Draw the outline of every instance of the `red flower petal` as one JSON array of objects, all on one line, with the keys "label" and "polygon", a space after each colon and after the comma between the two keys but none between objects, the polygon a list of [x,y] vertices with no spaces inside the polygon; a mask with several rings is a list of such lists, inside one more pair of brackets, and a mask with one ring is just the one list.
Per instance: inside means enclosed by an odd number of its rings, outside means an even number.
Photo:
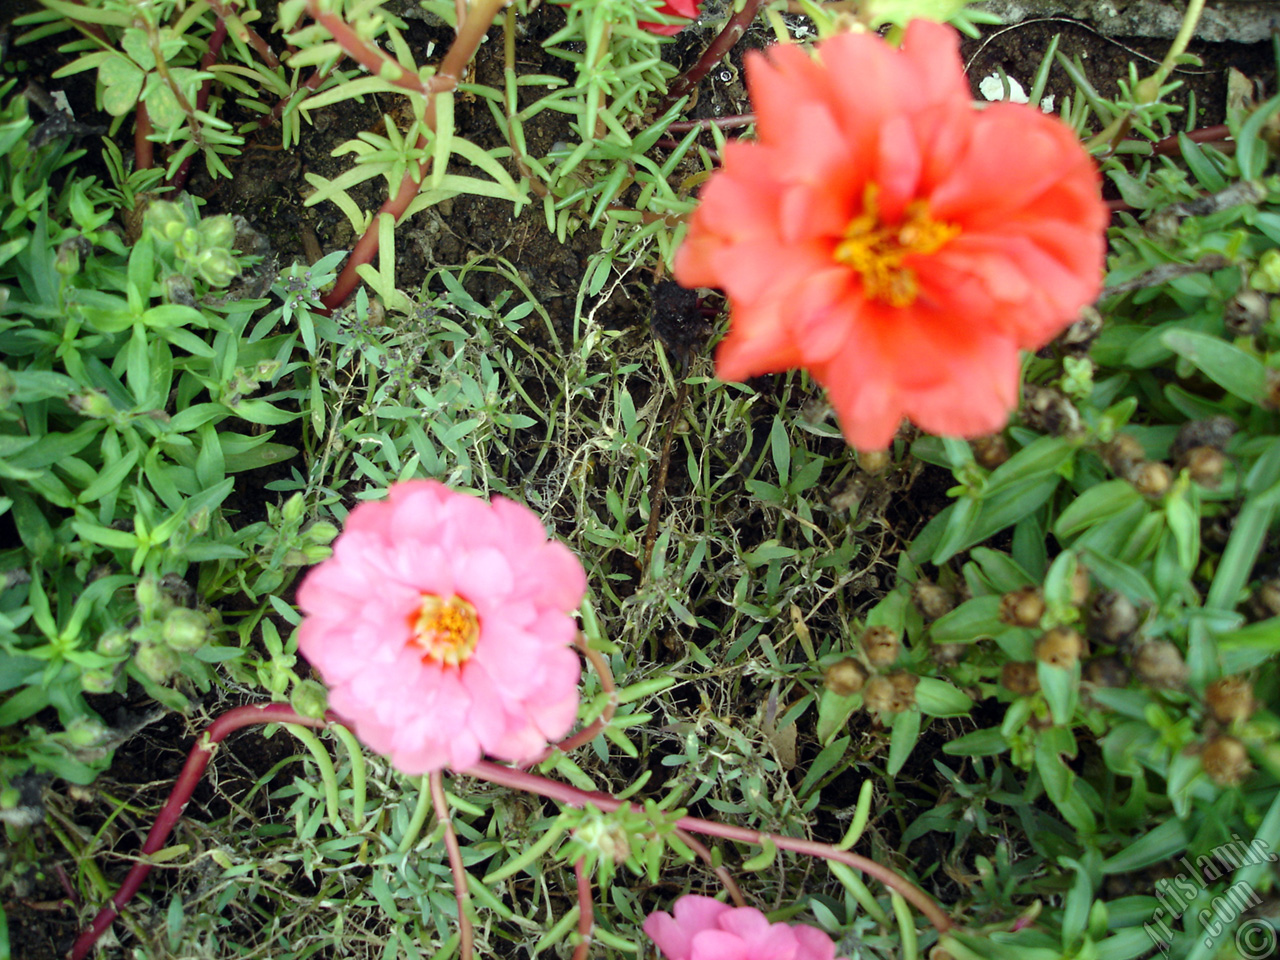
[{"label": "red flower petal", "polygon": [[731,327],[717,354],[717,373],[728,380],[802,366],[827,388],[849,442],[864,450],[887,446],[904,416],[931,431],[968,437],[1000,428],[1018,399],[1018,350],[1038,348],[1063,329],[1100,290],[1107,218],[1094,165],[1068,127],[1030,107],[1002,104],[978,112],[970,102],[954,30],[918,20],[909,25],[900,50],[871,34],[841,34],[816,44],[816,56],[790,45],[747,56],[747,82],[757,114],[757,141],[727,145],[722,168],[707,184],[675,263],[675,276],[685,286],[719,286],[731,301]]}]

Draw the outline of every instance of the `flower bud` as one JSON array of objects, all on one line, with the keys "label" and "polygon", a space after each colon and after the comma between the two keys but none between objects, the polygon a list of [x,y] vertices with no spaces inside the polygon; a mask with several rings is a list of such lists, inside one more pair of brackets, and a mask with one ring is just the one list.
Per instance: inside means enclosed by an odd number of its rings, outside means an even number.
[{"label": "flower bud", "polygon": [[1036,665],[1034,662],[1024,662],[1008,661],[1001,667],[1001,685],[1010,692],[1018,696],[1025,696],[1033,694],[1040,689]]},{"label": "flower bud", "polygon": [[1265,410],[1275,410],[1280,409],[1280,370],[1268,367],[1265,372],[1264,392],[1259,405]]},{"label": "flower bud", "polygon": [[1063,359],[1064,375],[1060,381],[1061,388],[1065,394],[1076,400],[1085,400],[1092,394],[1094,385],[1093,380],[1094,366],[1092,361],[1086,356],[1068,356]]},{"label": "flower bud", "polygon": [[66,742],[73,747],[84,748],[97,746],[109,739],[111,734],[110,729],[98,719],[83,715],[75,717],[67,724],[64,736]]},{"label": "flower bud", "polygon": [[1070,602],[1073,606],[1080,607],[1088,598],[1091,587],[1091,580],[1088,568],[1078,563],[1072,575],[1070,586]]},{"label": "flower bud", "polygon": [[1249,283],[1250,288],[1265,293],[1280,293],[1280,249],[1272,248],[1264,251],[1260,257],[1256,266],[1250,274]]},{"label": "flower bud", "polygon": [[133,646],[133,641],[127,632],[119,628],[111,628],[103,633],[99,638],[96,649],[99,654],[108,657],[116,657],[129,653]]},{"label": "flower bud", "polygon": [[1252,604],[1262,618],[1280,616],[1280,578],[1273,577],[1261,581],[1251,597]]},{"label": "flower bud", "polygon": [[232,247],[236,236],[234,223],[231,216],[225,214],[203,218],[198,228],[200,249],[220,249],[229,251]]},{"label": "flower bud", "polygon": [[1034,650],[1037,660],[1059,668],[1069,669],[1087,654],[1087,645],[1078,632],[1071,628],[1058,626],[1048,631],[1035,641]]},{"label": "flower bud", "polygon": [[876,676],[868,680],[864,692],[864,707],[869,711],[884,714],[895,714],[907,711],[915,704],[915,690],[920,678],[902,670],[886,676]]},{"label": "flower bud", "polygon": [[223,251],[209,251],[201,254],[196,260],[196,267],[200,275],[213,287],[226,287],[241,271],[233,256]]},{"label": "flower bud", "polygon": [[159,200],[152,200],[147,207],[144,217],[144,226],[164,241],[175,242],[187,227],[187,218],[185,212],[180,205],[171,201]]},{"label": "flower bud", "polygon": [[144,574],[139,580],[135,587],[135,599],[140,610],[148,614],[157,612],[162,603],[168,603],[162,592],[158,581],[151,574]]},{"label": "flower bud", "polygon": [[186,226],[176,241],[177,254],[184,259],[190,259],[202,252],[200,248],[200,234],[194,226]]},{"label": "flower bud", "polygon": [[996,433],[977,437],[969,442],[976,461],[983,469],[994,470],[1009,459],[1010,453],[1003,433]]},{"label": "flower bud", "polygon": [[621,863],[627,860],[631,853],[628,835],[621,825],[601,818],[593,818],[585,821],[573,831],[573,837],[585,847],[593,849],[611,863]]},{"label": "flower bud", "polygon": [[209,623],[207,617],[195,610],[181,607],[176,607],[170,611],[165,618],[163,626],[163,642],[174,650],[182,652],[192,652],[204,646],[209,638]]},{"label": "flower bud", "polygon": [[1018,627],[1031,628],[1038,627],[1046,609],[1045,603],[1039,587],[1024,587],[1005,594],[1001,599],[998,616],[1001,622]]},{"label": "flower bud", "polygon": [[164,281],[165,297],[168,303],[192,307],[196,306],[196,300],[194,294],[194,287],[191,279],[184,275],[175,273],[167,276]]},{"label": "flower bud", "polygon": [[187,524],[189,528],[195,536],[199,536],[205,533],[208,529],[210,518],[210,510],[206,507],[201,507],[189,516],[187,520]]},{"label": "flower bud", "polygon": [[1249,761],[1247,750],[1241,740],[1228,736],[1219,736],[1213,738],[1205,745],[1201,754],[1201,763],[1204,771],[1215,784],[1225,787],[1239,786],[1252,772],[1252,767]]},{"label": "flower bud", "polygon": [[337,536],[340,530],[332,523],[327,521],[316,521],[308,526],[303,533],[312,544],[329,545]]},{"label": "flower bud", "polygon": [[1211,446],[1198,446],[1187,451],[1179,461],[1179,466],[1187,471],[1188,476],[1194,483],[1209,489],[1215,489],[1219,486],[1226,463],[1226,457],[1222,452]]},{"label": "flower bud", "polygon": [[282,508],[281,516],[284,523],[291,525],[297,524],[301,521],[305,508],[305,502],[302,492],[297,492],[286,501]]},{"label": "flower bud", "polygon": [[169,647],[159,644],[143,644],[135,654],[135,662],[144,675],[156,683],[163,683],[181,668],[181,658],[179,653]]},{"label": "flower bud", "polygon": [[893,689],[894,695],[892,707],[892,712],[897,713],[904,712],[914,706],[916,702],[915,691],[920,679],[914,674],[899,670],[888,677]]},{"label": "flower bud", "polygon": [[863,707],[870,712],[881,713],[891,712],[895,701],[895,690],[892,681],[883,676],[872,676],[866,683],[863,693]]},{"label": "flower bud", "polygon": [[1180,460],[1190,449],[1201,446],[1208,446],[1223,452],[1227,444],[1235,434],[1239,428],[1233,419],[1223,414],[1186,422],[1180,428],[1170,448],[1170,456]]},{"label": "flower bud", "polygon": [[892,458],[888,450],[871,450],[867,451],[858,451],[857,460],[859,465],[866,474],[877,475],[885,471],[892,462]]},{"label": "flower bud", "polygon": [[1167,492],[1173,481],[1173,474],[1171,469],[1167,464],[1157,461],[1147,461],[1138,466],[1130,480],[1135,489],[1141,494],[1149,499],[1158,499],[1163,497]]},{"label": "flower bud", "polygon": [[1084,306],[1078,317],[1055,341],[1056,346],[1065,353],[1078,356],[1085,355],[1104,327],[1104,321],[1099,311],[1091,306]]},{"label": "flower bud", "polygon": [[1128,597],[1116,591],[1108,590],[1099,594],[1095,599],[1089,611],[1090,632],[1095,639],[1111,644],[1121,644],[1131,638],[1136,632],[1141,624],[1141,616],[1138,609]]},{"label": "flower bud", "polygon": [[1222,678],[1210,684],[1205,692],[1205,701],[1213,718],[1220,724],[1227,725],[1248,720],[1257,709],[1257,703],[1254,697],[1252,683],[1245,677],[1237,675]]},{"label": "flower bud", "polygon": [[1121,688],[1127,686],[1129,679],[1129,671],[1118,657],[1112,656],[1104,656],[1091,661],[1085,665],[1083,676],[1084,680],[1098,687]]},{"label": "flower bud", "polygon": [[303,546],[300,551],[302,559],[304,565],[316,564],[326,559],[332,555],[332,548],[325,544],[315,543],[310,543]]},{"label": "flower bud", "polygon": [[59,246],[55,260],[55,271],[66,279],[74,276],[81,270],[81,258],[79,250],[79,244],[75,243],[75,239],[65,241]]},{"label": "flower bud", "polygon": [[860,645],[870,664],[876,668],[884,668],[895,662],[901,651],[901,639],[897,632],[886,626],[872,626],[865,630],[860,641]]},{"label": "flower bud", "polygon": [[913,585],[912,594],[912,599],[926,622],[938,619],[943,616],[954,608],[954,599],[950,592],[923,578]]},{"label": "flower bud", "polygon": [[1084,425],[1076,406],[1060,391],[1051,387],[1043,387],[1033,384],[1024,384],[1022,392],[1022,403],[1019,409],[1019,417],[1031,428],[1057,436],[1080,436],[1084,431]]},{"label": "flower bud", "polygon": [[314,680],[308,679],[295,684],[290,697],[291,706],[301,716],[318,719],[323,716],[328,706],[328,699],[326,687]]},{"label": "flower bud", "polygon": [[90,668],[82,671],[80,679],[83,692],[87,694],[104,694],[112,692],[115,686],[118,674],[117,669],[106,667]]},{"label": "flower bud", "polygon": [[1174,688],[1182,686],[1187,678],[1188,670],[1180,652],[1175,645],[1167,641],[1157,640],[1142,643],[1134,653],[1132,664],[1134,672],[1140,680],[1152,686],[1166,688]]},{"label": "flower bud", "polygon": [[963,660],[969,650],[969,644],[963,643],[936,643],[931,646],[931,651],[934,661],[941,667],[949,667],[954,666]]},{"label": "flower bud", "polygon": [[862,691],[867,679],[867,670],[854,658],[845,658],[828,667],[824,675],[824,684],[826,689],[839,696],[848,696]]},{"label": "flower bud", "polygon": [[1224,324],[1229,335],[1233,337],[1253,337],[1258,335],[1269,319],[1269,304],[1266,297],[1254,289],[1243,288],[1225,304]]},{"label": "flower bud", "polygon": [[116,414],[116,409],[114,405],[104,392],[93,389],[88,389],[80,393],[71,395],[67,401],[72,410],[87,418],[98,419],[110,418]]},{"label": "flower bud", "polygon": [[1145,450],[1140,442],[1130,434],[1120,433],[1102,449],[1102,454],[1104,461],[1117,477],[1132,480],[1137,470],[1146,460]]}]

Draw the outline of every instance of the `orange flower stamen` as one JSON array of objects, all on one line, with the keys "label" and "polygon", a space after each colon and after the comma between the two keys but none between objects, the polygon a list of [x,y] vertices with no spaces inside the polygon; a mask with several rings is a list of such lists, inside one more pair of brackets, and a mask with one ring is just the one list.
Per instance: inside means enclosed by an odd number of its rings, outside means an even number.
[{"label": "orange flower stamen", "polygon": [[865,295],[894,307],[905,307],[914,303],[918,290],[915,271],[904,263],[909,255],[935,253],[961,232],[959,226],[934,220],[929,216],[927,201],[916,200],[907,205],[903,221],[895,224],[884,223],[880,218],[877,199],[878,187],[869,183],[864,192],[863,211],[851,220],[833,254],[835,261],[860,272]]},{"label": "orange flower stamen", "polygon": [[474,606],[462,598],[455,596],[445,599],[433,594],[423,594],[419,610],[408,617],[411,634],[409,642],[421,650],[423,662],[433,661],[444,666],[456,667],[467,661],[474,651],[479,637],[479,620]]}]

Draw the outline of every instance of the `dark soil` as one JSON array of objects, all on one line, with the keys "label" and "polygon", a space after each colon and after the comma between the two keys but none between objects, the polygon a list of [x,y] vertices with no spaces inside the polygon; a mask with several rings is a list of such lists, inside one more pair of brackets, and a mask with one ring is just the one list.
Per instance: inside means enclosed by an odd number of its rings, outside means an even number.
[{"label": "dark soil", "polygon": [[[208,200],[207,212],[241,213],[266,235],[282,263],[305,258],[313,237],[322,252],[347,248],[354,240],[344,216],[332,205],[304,208],[306,171],[333,178],[351,161],[329,155],[334,148],[363,130],[380,131],[382,113],[394,105],[369,101],[320,113],[299,149],[283,154],[276,130],[260,133],[233,166],[233,180],[213,180],[198,170],[189,189]],[[587,258],[599,249],[599,234],[583,229],[561,244],[547,232],[540,209],[531,208],[514,221],[509,203],[462,197],[419,214],[399,229],[398,272],[400,288],[415,292],[434,266],[462,264],[477,254],[497,254],[512,262],[551,313],[558,329],[567,330]],[[963,48],[973,83],[1001,68],[1028,88],[1053,35],[1060,35],[1060,52],[1079,60],[1100,92],[1111,95],[1133,59],[1147,72],[1146,58],[1158,60],[1167,45],[1155,40],[1113,41],[1075,22],[1056,19],[991,31],[985,41],[966,41]],[[23,960],[50,960],[63,956],[78,923],[64,880],[78,870],[47,826],[9,833],[8,868],[29,859],[35,868],[1,891],[14,956]],[[45,799],[63,825],[71,818],[91,836],[112,806],[95,795],[108,795],[149,810],[161,804],[196,729],[176,715],[147,728],[117,750],[113,767],[88,792],[51,784]],[[1194,44],[1206,66],[1178,71],[1184,86],[1171,99],[1185,105],[1190,91],[1195,93],[1195,127],[1222,122],[1229,65],[1275,89],[1275,64],[1270,45]],[[258,777],[295,749],[282,738],[268,742],[254,730],[238,736],[219,760],[216,787],[206,781],[188,813],[199,821],[227,816],[229,800],[242,797]],[[48,42],[12,50],[2,70],[50,90],[65,89],[78,119],[95,123],[92,72],[56,81],[50,75],[67,60]],[[743,113],[749,108],[741,75],[741,49],[702,82],[693,116]],[[904,540],[944,503],[949,478],[928,476],[909,496],[893,502],[891,522]],[[545,55],[539,43],[563,22],[562,11],[546,5],[533,16],[516,54],[523,69],[567,76],[568,63]],[[600,313],[613,328],[639,324],[649,312],[647,282],[620,286]],[[927,750],[918,750],[900,780],[925,809],[942,789]],[[538,157],[570,134],[562,114],[546,111],[527,128],[530,152]],[[463,101],[456,112],[459,132],[486,147],[497,137],[486,105]],[[502,87],[501,41],[496,30],[477,62],[478,81]],[[710,34],[690,29],[667,48],[667,56],[683,67],[693,64]],[[415,19],[408,34],[415,49],[447,45],[448,35]],[[504,281],[490,274],[472,273],[468,282],[476,299],[491,299],[504,289]],[[124,856],[135,850],[148,824],[123,817],[110,828],[122,834],[135,830],[139,840],[123,837],[115,849]],[[1065,72],[1055,66],[1047,88],[1059,101],[1071,91]],[[942,860],[948,852],[920,840],[911,850],[926,860]],[[100,864],[111,883],[118,882],[129,865],[124,859]],[[352,192],[369,209],[382,201],[372,188]],[[240,490],[237,496],[254,519],[259,515],[244,501],[270,493]],[[746,38],[759,46],[768,35],[758,27]],[[7,4],[1,20],[22,11]],[[837,798],[844,786],[836,782],[830,789]],[[121,131],[121,149],[131,147]]]}]

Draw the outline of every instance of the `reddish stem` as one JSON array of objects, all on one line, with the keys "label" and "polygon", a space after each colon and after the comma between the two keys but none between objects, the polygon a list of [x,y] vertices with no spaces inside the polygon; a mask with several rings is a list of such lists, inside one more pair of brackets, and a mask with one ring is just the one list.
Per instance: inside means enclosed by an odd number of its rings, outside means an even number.
[{"label": "reddish stem", "polygon": [[712,70],[715,66],[741,38],[755,18],[763,0],[745,0],[744,6],[729,19],[719,35],[715,38],[695,65],[672,83],[665,99],[657,111],[658,116],[665,113],[677,100],[691,92],[706,74]]},{"label": "reddish stem", "polygon": [[140,101],[137,107],[135,125],[135,161],[134,165],[137,170],[151,169],[154,165],[154,143],[148,138],[153,131],[146,105]]},{"label": "reddish stem", "polygon": [[[275,69],[280,66],[279,60],[265,39],[243,21],[238,21],[243,29],[242,33],[238,34],[238,38],[252,46],[270,69]],[[209,0],[210,6],[218,19],[218,26],[223,29],[225,35],[225,20],[232,12],[222,0]]]},{"label": "reddish stem", "polygon": [[748,126],[756,122],[756,115],[752,113],[745,114],[674,122],[668,125],[667,130],[674,133],[685,132],[695,129],[709,129],[714,126],[723,129],[734,129]]},{"label": "reddish stem", "polygon": [[70,953],[71,960],[84,960],[96,942],[110,926],[120,911],[136,894],[153,865],[145,859],[160,850],[185,809],[218,744],[231,733],[244,727],[266,723],[287,722],[321,729],[337,719],[330,714],[324,719],[314,719],[300,716],[286,703],[271,703],[234,708],[218,717],[196,741],[170,795],[147,836],[140,853],[140,858],[130,870],[114,896],[100,910],[89,927],[77,938]]},{"label": "reddish stem", "polygon": [[[429,85],[423,84],[417,75],[407,70],[395,60],[362,40],[354,29],[339,15],[321,10],[317,0],[309,0],[308,13],[330,33],[347,54],[359,63],[374,76],[382,76],[394,85],[412,93],[429,94]],[[384,67],[399,73],[391,76],[384,75]]]},{"label": "reddish stem", "polygon": [[740,907],[747,906],[746,901],[735,880],[725,867],[716,865],[709,849],[691,834],[684,830],[677,829],[675,833],[677,837],[708,865],[718,877],[736,906]]},{"label": "reddish stem", "polygon": [[[891,869],[868,858],[823,843],[768,833],[692,817],[682,817],[674,825],[687,831],[758,846],[770,842],[778,849],[842,863],[876,879],[899,894],[925,916],[940,934],[950,930],[956,925],[939,906],[923,891]],[[612,812],[628,804],[607,794],[581,790],[534,774],[485,761],[481,761],[461,773],[504,786],[543,796],[578,808],[589,802],[605,812]]]},{"label": "reddish stem", "polygon": [[[317,0],[308,0],[308,11],[332,33],[346,53],[379,76],[383,63],[393,63],[400,75],[390,82],[405,89],[426,96],[423,124],[433,132],[436,124],[435,94],[449,92],[455,89],[498,12],[509,0],[477,0],[469,10],[465,22],[461,22],[454,40],[431,81],[424,85],[419,78],[364,42],[339,18],[320,12]],[[383,203],[348,258],[332,289],[321,301],[327,311],[343,303],[359,283],[357,267],[371,261],[379,246],[379,226],[381,214],[390,213],[397,223],[417,193],[430,165],[430,156],[419,165],[416,180],[412,171],[406,173],[394,197]],[[416,145],[420,148],[425,145],[425,137],[420,136]]]},{"label": "reddish stem", "polygon": [[[217,61],[221,47],[227,38],[228,30],[226,23],[219,14],[215,29],[208,42],[208,49],[201,61],[201,71],[206,72]],[[170,191],[175,194],[184,189],[189,176],[194,154],[182,161],[169,184]],[[206,79],[202,84],[197,96],[196,111],[205,111],[211,94],[212,79]]]},{"label": "reddish stem", "polygon": [[586,960],[589,953],[594,925],[594,910],[590,879],[586,875],[584,858],[579,858],[574,866],[579,907],[578,931],[581,938],[572,955],[572,960]]},{"label": "reddish stem", "polygon": [[[342,721],[331,711],[322,719],[302,717],[284,702],[237,707],[218,717],[194,745],[170,795],[143,843],[140,856],[115,894],[76,940],[69,955],[70,960],[83,960],[138,890],[153,866],[144,859],[160,850],[184,811],[218,744],[235,730],[262,723],[293,723],[319,729]],[[924,892],[891,869],[865,857],[813,841],[767,833],[691,817],[682,817],[674,824],[677,831],[691,832],[754,845],[773,844],[775,848],[847,864],[894,890],[926,916],[939,933],[945,933],[955,925],[945,912]],[[606,794],[586,791],[523,771],[481,760],[463,774],[579,807],[590,803],[607,813],[631,805]],[[431,781],[432,798],[446,825],[446,845],[452,832],[440,774],[434,774]],[[465,890],[466,872],[461,870],[461,854],[449,851],[456,885]],[[469,922],[460,901],[459,910],[463,944],[468,947]],[[590,888],[586,886],[588,929],[579,928],[588,944],[593,921],[590,905]],[[583,904],[585,878],[579,861],[578,900]]]},{"label": "reddish stem", "polygon": [[455,887],[459,922],[460,946],[460,960],[473,960],[474,931],[468,910],[469,896],[465,869],[459,844],[452,823],[451,815],[443,785],[443,775],[439,770],[429,774],[430,791],[437,818],[444,828],[444,839]]},{"label": "reddish stem", "polygon": [[[1220,124],[1190,131],[1185,133],[1189,140],[1199,143],[1209,143],[1229,140],[1231,136],[1229,128],[1224,124]],[[1156,142],[1153,148],[1153,152],[1158,155],[1172,155],[1180,152],[1180,136],[1176,134]]]}]

